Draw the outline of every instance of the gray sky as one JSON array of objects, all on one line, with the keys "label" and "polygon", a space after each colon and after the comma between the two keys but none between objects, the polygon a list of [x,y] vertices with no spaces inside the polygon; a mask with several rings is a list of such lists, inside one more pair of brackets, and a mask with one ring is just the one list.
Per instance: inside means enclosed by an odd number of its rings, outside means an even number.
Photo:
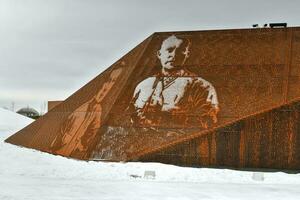
[{"label": "gray sky", "polygon": [[249,28],[253,23],[287,22],[289,26],[300,26],[300,0],[294,0],[250,0],[185,0],[177,2],[173,0],[105,0],[0,0],[0,107],[11,107],[11,102],[15,102],[15,109],[28,105],[40,110],[44,102],[48,100],[58,100],[66,98],[112,64],[147,37],[154,32],[159,31],[193,30],[239,28]]}]

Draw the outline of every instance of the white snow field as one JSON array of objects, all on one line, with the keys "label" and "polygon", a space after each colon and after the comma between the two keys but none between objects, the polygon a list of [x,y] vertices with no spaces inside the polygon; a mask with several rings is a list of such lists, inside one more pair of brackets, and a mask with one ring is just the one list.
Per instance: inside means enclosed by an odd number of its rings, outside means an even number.
[{"label": "white snow field", "polygon": [[[3,132],[14,131],[20,129],[33,122],[33,120],[29,118],[18,114],[8,110],[0,108],[0,131]],[[1,138],[1,134],[0,136]]]},{"label": "white snow field", "polygon": [[[89,162],[74,160],[12,145],[3,142],[5,138],[13,134],[19,129],[29,124],[32,120],[6,110],[0,109],[0,200],[69,200],[73,199],[84,200],[116,200],[120,199],[133,200],[173,200],[177,199],[186,200],[214,199],[219,200],[247,199],[294,200],[300,199],[300,174],[270,173],[264,173],[264,181],[253,180],[253,172],[246,172],[231,170],[199,168],[192,168],[180,167],[155,163],[123,163]],[[155,171],[155,179],[148,179],[143,177],[145,170],[151,171]]]}]

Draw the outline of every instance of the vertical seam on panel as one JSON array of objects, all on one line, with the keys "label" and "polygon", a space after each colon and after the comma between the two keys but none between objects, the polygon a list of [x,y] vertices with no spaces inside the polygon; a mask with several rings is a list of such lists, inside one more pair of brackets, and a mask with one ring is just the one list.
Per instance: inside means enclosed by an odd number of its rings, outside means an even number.
[{"label": "vertical seam on panel", "polygon": [[288,101],[289,82],[290,76],[291,67],[292,59],[293,36],[293,30],[292,28],[288,34],[289,43],[288,46],[288,51],[286,65],[285,80],[284,97],[283,103],[286,104]]}]

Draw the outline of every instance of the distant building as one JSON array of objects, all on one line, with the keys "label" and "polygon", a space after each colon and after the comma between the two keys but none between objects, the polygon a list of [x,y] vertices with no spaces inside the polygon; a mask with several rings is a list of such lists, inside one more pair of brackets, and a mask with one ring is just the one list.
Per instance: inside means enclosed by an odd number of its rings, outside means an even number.
[{"label": "distant building", "polygon": [[17,113],[22,115],[25,116],[30,117],[28,118],[36,119],[40,117],[39,113],[34,109],[29,107],[24,107],[26,108],[21,108],[21,109],[17,111]]}]

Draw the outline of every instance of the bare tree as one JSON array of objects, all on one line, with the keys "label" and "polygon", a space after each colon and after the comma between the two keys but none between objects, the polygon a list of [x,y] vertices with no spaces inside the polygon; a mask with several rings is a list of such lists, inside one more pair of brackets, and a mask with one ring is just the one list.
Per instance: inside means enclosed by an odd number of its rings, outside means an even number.
[{"label": "bare tree", "polygon": [[40,110],[40,116],[44,115],[46,113],[47,109],[47,103],[48,102],[44,101],[41,103]]},{"label": "bare tree", "polygon": [[15,102],[13,100],[11,103],[11,111],[15,112]]}]

